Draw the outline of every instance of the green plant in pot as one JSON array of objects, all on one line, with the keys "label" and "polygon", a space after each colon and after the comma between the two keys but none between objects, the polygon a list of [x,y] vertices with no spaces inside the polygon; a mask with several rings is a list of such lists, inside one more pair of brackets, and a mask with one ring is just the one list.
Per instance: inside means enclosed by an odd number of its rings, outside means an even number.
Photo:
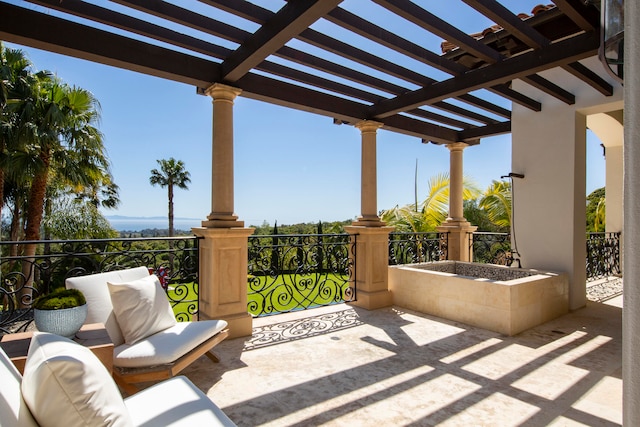
[{"label": "green plant in pot", "polygon": [[53,333],[64,336],[69,338],[73,338],[86,319],[87,315],[87,307],[86,300],[82,292],[76,289],[69,289],[59,288],[48,294],[39,297],[35,299],[33,304],[34,312],[34,319],[36,327],[39,331]]}]

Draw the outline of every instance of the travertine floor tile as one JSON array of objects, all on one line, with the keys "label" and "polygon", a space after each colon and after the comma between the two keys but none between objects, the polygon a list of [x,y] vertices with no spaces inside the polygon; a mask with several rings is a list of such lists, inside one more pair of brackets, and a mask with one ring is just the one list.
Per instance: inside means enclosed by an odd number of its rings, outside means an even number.
[{"label": "travertine floor tile", "polygon": [[[516,336],[510,337],[394,307],[370,311],[343,305],[255,320],[255,329],[270,328],[270,324],[291,321],[297,329],[312,328],[323,318],[322,331],[302,339],[294,339],[249,350],[254,344],[247,338],[227,340],[215,348],[222,361],[216,365],[203,357],[184,372],[240,426],[501,426],[613,426],[621,424],[622,386],[620,377],[621,361],[621,299],[613,299],[603,303],[590,302],[587,307]],[[328,326],[325,319],[335,319],[335,328]]]}]

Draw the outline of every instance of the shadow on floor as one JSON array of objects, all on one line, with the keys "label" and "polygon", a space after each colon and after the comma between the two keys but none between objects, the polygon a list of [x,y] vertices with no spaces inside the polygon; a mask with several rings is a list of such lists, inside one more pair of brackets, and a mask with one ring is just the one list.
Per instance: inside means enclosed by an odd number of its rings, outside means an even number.
[{"label": "shadow on floor", "polygon": [[[621,424],[621,308],[590,302],[587,307],[512,337],[397,308],[368,311],[346,306],[337,310],[264,326],[261,332],[290,331],[268,344],[261,338],[227,340],[217,347],[223,360],[218,365],[199,360],[187,373],[240,426],[286,426],[349,425],[372,426],[382,425],[409,426],[452,425],[523,426],[570,425],[613,426]],[[297,333],[306,328],[310,334]]]}]

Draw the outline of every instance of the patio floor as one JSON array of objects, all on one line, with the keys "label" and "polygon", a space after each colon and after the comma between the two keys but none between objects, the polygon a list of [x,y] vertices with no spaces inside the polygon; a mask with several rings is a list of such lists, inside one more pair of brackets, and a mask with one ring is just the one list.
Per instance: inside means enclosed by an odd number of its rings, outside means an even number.
[{"label": "patio floor", "polygon": [[342,305],[254,320],[254,337],[228,340],[216,347],[222,362],[215,364],[202,357],[184,372],[240,426],[548,426],[617,426],[622,424],[621,336],[621,316],[622,296],[617,292],[607,296],[600,291],[586,307],[513,337],[503,335],[395,307],[371,311]]}]

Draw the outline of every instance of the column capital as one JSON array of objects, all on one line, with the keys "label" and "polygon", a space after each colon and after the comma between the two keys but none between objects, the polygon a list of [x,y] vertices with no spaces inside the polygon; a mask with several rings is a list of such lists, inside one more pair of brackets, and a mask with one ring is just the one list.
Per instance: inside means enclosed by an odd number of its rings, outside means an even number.
[{"label": "column capital", "polygon": [[206,89],[205,90],[205,94],[211,97],[215,100],[222,100],[233,101],[242,91],[241,89],[219,83],[215,83]]},{"label": "column capital", "polygon": [[359,122],[357,122],[354,126],[357,128],[363,133],[373,133],[377,132],[377,130],[383,126],[383,123],[370,120],[363,120]]},{"label": "column capital", "polygon": [[462,142],[453,142],[455,143],[446,144],[446,147],[451,151],[461,151],[468,147],[470,145],[469,144]]}]

